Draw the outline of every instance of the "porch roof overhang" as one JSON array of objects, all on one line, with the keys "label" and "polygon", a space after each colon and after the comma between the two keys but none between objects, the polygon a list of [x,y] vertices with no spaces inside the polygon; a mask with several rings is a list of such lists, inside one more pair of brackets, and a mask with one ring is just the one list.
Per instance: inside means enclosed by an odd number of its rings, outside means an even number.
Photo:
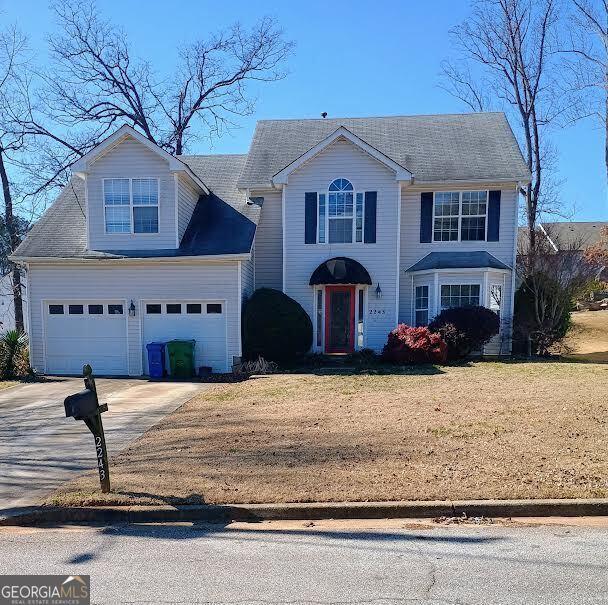
[{"label": "porch roof overhang", "polygon": [[372,285],[372,281],[368,272],[358,261],[345,257],[336,257],[323,262],[318,266],[312,274],[309,283],[311,285],[360,284]]},{"label": "porch roof overhang", "polygon": [[454,251],[452,252],[431,252],[406,270],[408,272],[415,272],[437,270],[462,269],[485,269],[510,270],[510,267],[486,251]]}]

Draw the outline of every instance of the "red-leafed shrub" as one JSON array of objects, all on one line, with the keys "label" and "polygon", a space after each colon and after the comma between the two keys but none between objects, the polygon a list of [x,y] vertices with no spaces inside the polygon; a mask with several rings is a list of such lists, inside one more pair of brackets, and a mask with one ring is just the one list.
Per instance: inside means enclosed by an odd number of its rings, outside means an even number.
[{"label": "red-leafed shrub", "polygon": [[431,363],[445,363],[447,356],[447,346],[439,334],[432,333],[427,327],[411,327],[405,324],[400,324],[389,333],[387,342],[383,350],[382,356],[385,361],[400,364]]}]

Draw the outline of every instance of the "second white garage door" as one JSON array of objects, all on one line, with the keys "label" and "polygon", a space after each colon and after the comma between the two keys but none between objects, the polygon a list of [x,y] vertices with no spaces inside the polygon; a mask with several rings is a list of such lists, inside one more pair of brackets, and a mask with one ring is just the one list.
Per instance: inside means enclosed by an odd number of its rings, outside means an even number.
[{"label": "second white garage door", "polygon": [[142,303],[143,319],[143,365],[145,373],[149,373],[148,368],[146,344],[153,342],[167,342],[174,339],[195,340],[195,367],[211,366],[214,372],[224,372],[228,370],[225,301],[175,301],[147,300]]}]

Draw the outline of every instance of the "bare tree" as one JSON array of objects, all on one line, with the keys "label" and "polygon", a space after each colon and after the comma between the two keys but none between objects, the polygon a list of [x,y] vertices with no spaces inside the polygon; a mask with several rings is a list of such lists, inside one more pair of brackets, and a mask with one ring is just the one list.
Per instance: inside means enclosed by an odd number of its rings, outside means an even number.
[{"label": "bare tree", "polygon": [[4,203],[4,217],[0,225],[0,237],[7,237],[0,247],[0,267],[10,269],[16,329],[24,331],[21,273],[18,266],[8,260],[8,255],[16,249],[27,229],[30,221],[37,217],[39,204],[44,208],[50,194],[67,183],[70,165],[98,142],[97,132],[84,129],[77,132],[68,132],[64,125],[53,120],[46,110],[45,103],[46,93],[42,87],[43,81],[37,77],[28,49],[26,37],[13,27],[0,32],[0,179]]},{"label": "bare tree", "polygon": [[[5,232],[8,239],[8,250],[13,251],[20,242],[20,235],[17,229],[17,222],[15,218],[11,183],[8,172],[8,166],[12,155],[22,151],[26,143],[23,133],[19,131],[15,131],[6,119],[7,110],[15,100],[15,83],[19,72],[23,67],[25,60],[26,38],[13,28],[0,33],[0,117],[0,173],[0,181],[2,185],[4,204],[4,222]],[[20,331],[24,331],[22,296],[20,271],[17,265],[11,264],[12,288],[16,328]]]},{"label": "bare tree", "polygon": [[443,66],[444,88],[475,111],[487,110],[492,102],[499,104],[517,118],[519,138],[523,144],[525,158],[533,179],[525,191],[529,246],[534,249],[537,234],[536,225],[541,210],[554,202],[547,189],[546,168],[551,159],[552,150],[545,133],[545,127],[555,120],[564,111],[563,96],[558,94],[555,73],[556,62],[553,53],[556,42],[559,9],[557,0],[472,0],[472,16],[450,31],[460,55],[455,61],[446,61]]},{"label": "bare tree", "polygon": [[598,119],[604,129],[604,157],[607,180],[608,178],[608,0],[572,0],[571,25],[568,40],[563,50],[567,58],[565,62],[566,83],[571,89],[580,93],[579,102],[574,108],[574,118],[593,116]]},{"label": "bare tree", "polygon": [[218,135],[231,126],[235,117],[251,114],[255,104],[248,85],[254,82],[269,82],[285,78],[284,64],[293,47],[291,42],[284,40],[282,32],[273,19],[265,18],[250,30],[245,30],[238,24],[205,40],[182,46],[174,77],[160,80],[147,61],[134,59],[124,32],[100,16],[94,1],[58,0],[53,6],[62,32],[51,38],[51,48],[58,72],[49,83],[52,89],[51,99],[55,115],[69,125],[95,124],[107,131],[118,121],[126,122],[141,130],[150,140],[173,153],[180,154],[200,130],[194,127],[196,118],[206,135]]},{"label": "bare tree", "polygon": [[584,248],[582,239],[562,241],[557,234],[546,229],[543,231],[539,230],[534,248],[528,246],[526,241],[520,242],[516,269],[521,284],[515,299],[514,328],[514,339],[525,342],[528,354],[536,354],[544,356],[560,344],[570,326],[570,310],[575,299],[586,290],[597,274],[597,259],[583,256],[580,251]]}]

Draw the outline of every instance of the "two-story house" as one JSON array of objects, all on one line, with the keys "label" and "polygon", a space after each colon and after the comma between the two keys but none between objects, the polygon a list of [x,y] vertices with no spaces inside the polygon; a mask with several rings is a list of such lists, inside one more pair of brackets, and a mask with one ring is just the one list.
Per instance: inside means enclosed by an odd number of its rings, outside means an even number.
[{"label": "two-story house", "polygon": [[248,155],[172,156],[126,125],[73,165],[74,177],[13,255],[26,269],[32,366],[46,373],[76,374],[87,361],[99,375],[146,375],[146,343],[177,338],[196,339],[196,364],[226,372],[241,354],[241,315],[243,302],[258,287],[278,288],[299,302],[310,316],[314,327],[313,351],[342,354],[368,346],[380,352],[390,331],[400,322],[423,326],[445,307],[483,304],[501,313],[503,335],[487,347],[486,353],[508,352],[510,325],[513,303],[519,191],[531,178],[509,125],[503,113],[483,114],[259,121]]}]

